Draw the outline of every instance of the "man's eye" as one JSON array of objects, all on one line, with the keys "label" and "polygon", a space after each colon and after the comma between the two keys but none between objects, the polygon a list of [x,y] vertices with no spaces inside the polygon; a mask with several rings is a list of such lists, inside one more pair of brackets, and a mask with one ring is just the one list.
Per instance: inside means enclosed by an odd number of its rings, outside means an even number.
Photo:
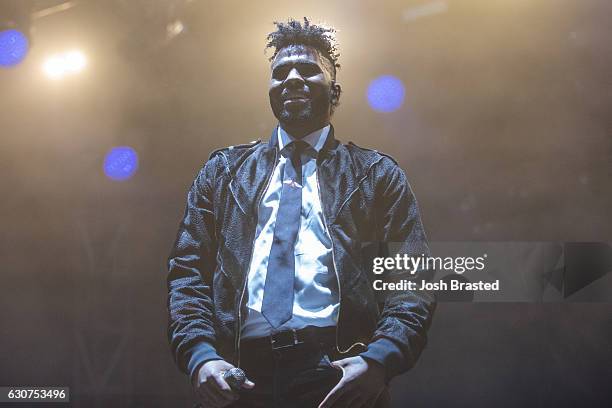
[{"label": "man's eye", "polygon": [[272,74],[273,79],[279,80],[283,80],[287,77],[288,73],[288,70],[284,68],[280,68],[273,71]]},{"label": "man's eye", "polygon": [[299,68],[299,71],[302,76],[312,76],[316,75],[321,72],[320,71],[317,66],[307,65],[308,66],[303,66]]}]

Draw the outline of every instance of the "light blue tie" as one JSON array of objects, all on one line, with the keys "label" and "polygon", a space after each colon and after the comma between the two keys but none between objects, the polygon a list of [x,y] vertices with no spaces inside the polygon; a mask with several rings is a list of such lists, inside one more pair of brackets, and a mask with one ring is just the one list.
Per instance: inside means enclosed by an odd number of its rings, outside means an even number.
[{"label": "light blue tie", "polygon": [[289,320],[292,316],[294,293],[295,263],[294,250],[300,225],[300,219],[302,204],[302,185],[301,154],[309,144],[303,141],[295,141],[285,147],[288,158],[284,167],[283,183],[280,202],[275,224],[272,247],[270,252],[261,311],[273,328],[277,328]]}]

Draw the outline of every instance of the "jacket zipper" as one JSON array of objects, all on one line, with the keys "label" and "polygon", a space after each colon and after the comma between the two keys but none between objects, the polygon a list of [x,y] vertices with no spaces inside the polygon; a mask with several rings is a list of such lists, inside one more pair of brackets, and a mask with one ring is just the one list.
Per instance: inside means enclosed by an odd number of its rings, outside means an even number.
[{"label": "jacket zipper", "polygon": [[335,338],[336,344],[336,349],[340,354],[344,354],[349,352],[354,346],[358,345],[362,345],[363,347],[367,347],[366,345],[360,342],[353,343],[346,349],[344,351],[340,349],[339,342],[338,337],[339,339],[340,312],[341,314],[342,304],[341,300],[342,298],[342,292],[340,286],[340,281],[339,274],[338,270],[336,266],[334,251],[334,240],[330,231],[325,214],[325,209],[322,200],[321,190],[318,171],[317,172],[317,186],[319,194],[319,199],[321,207],[321,213],[322,213],[326,231],[330,239],[332,252],[332,263],[337,280],[338,288],[338,299],[339,303],[337,325]]},{"label": "jacket zipper", "polygon": [[248,264],[246,274],[242,288],[238,310],[238,327],[235,336],[235,348],[237,356],[237,367],[240,367],[240,341],[242,324],[241,321],[241,312],[243,300],[248,280],[248,274],[254,250],[259,214],[259,208],[264,195],[268,189],[272,179],[276,165],[277,154],[277,150],[275,147],[272,170],[269,175],[265,186],[257,200],[255,223],[255,228],[253,232],[252,246]]}]

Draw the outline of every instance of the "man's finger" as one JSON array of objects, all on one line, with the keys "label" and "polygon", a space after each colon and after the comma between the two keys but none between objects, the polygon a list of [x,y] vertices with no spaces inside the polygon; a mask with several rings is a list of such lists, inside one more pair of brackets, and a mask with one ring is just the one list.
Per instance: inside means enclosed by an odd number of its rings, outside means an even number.
[{"label": "man's finger", "polygon": [[204,396],[208,399],[210,403],[214,404],[214,406],[222,406],[226,403],[226,399],[220,394],[220,390],[217,389],[215,385],[214,386],[212,380],[205,384],[201,391]]},{"label": "man's finger", "polygon": [[321,403],[318,408],[329,408],[347,391],[345,387],[345,382],[341,379],[340,382],[332,389]]},{"label": "man's finger", "polygon": [[342,369],[344,372],[343,367],[346,363],[345,359],[340,359],[342,360],[338,360],[332,361],[330,362],[332,366],[338,369]]},{"label": "man's finger", "polygon": [[244,383],[243,383],[241,387],[245,389],[250,389],[254,388],[255,384],[256,383],[254,383],[248,379],[246,379]]},{"label": "man's finger", "polygon": [[225,380],[222,374],[213,376],[214,380],[212,383],[213,388],[216,394],[220,396],[224,402],[229,402],[238,399],[238,395]]},{"label": "man's finger", "polygon": [[220,405],[220,402],[216,399],[219,398],[213,395],[207,390],[208,386],[204,383],[197,388],[197,395],[198,399],[204,407],[216,407]]},{"label": "man's finger", "polygon": [[199,395],[200,395],[208,400],[208,402],[214,404],[215,407],[220,406],[224,406],[228,401],[217,387],[217,386],[213,378],[209,378],[206,382],[202,383],[199,391]]}]

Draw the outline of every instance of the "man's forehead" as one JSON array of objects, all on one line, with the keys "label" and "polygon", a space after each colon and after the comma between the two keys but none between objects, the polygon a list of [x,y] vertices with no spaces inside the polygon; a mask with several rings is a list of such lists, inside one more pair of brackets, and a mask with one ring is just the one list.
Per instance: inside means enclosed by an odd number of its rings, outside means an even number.
[{"label": "man's forehead", "polygon": [[302,60],[306,60],[313,61],[318,63],[322,63],[323,61],[318,50],[311,46],[300,44],[296,44],[294,45],[290,45],[283,48],[278,52],[273,61],[272,65],[276,65],[281,62],[285,62]]}]

